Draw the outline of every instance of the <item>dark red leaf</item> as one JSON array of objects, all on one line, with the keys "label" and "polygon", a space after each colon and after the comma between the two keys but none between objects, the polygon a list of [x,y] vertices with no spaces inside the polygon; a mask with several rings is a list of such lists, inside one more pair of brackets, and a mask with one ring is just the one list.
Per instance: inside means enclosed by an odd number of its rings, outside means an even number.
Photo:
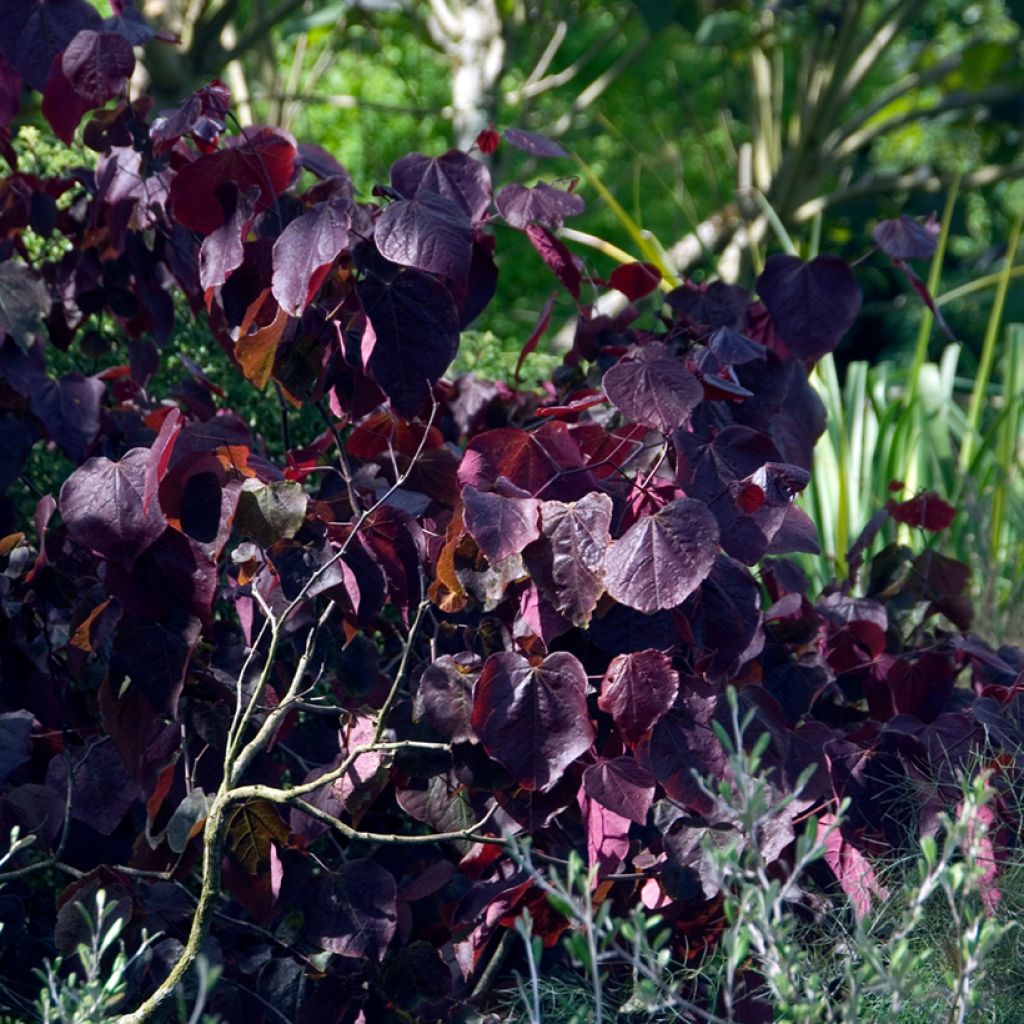
[{"label": "dark red leaf", "polygon": [[574,298],[578,300],[582,281],[581,271],[576,259],[567,247],[544,226],[536,224],[528,224],[525,229],[526,235],[537,252]]},{"label": "dark red leaf", "polygon": [[649,649],[638,652],[619,655],[613,659],[602,681],[598,706],[611,715],[624,738],[631,746],[635,746],[639,741],[673,705],[678,691],[679,677],[668,657],[659,651]]},{"label": "dark red leaf", "polygon": [[[110,836],[117,828],[138,797],[138,788],[132,781],[116,748],[110,743],[97,742],[87,748],[69,751],[73,772],[72,794],[70,802],[70,815],[104,836]],[[64,797],[67,791],[68,766],[64,756],[58,754],[50,762],[46,776],[46,785]]]},{"label": "dark red leaf", "polygon": [[7,126],[16,116],[20,108],[21,95],[23,84],[21,76],[0,53],[0,128]]},{"label": "dark red leaf", "polygon": [[103,382],[95,377],[85,377],[78,373],[69,373],[56,380],[40,375],[33,380],[30,396],[30,409],[45,425],[48,434],[75,463],[82,462],[100,431],[101,402],[106,392]]},{"label": "dark red leaf", "polygon": [[257,213],[269,209],[292,180],[298,150],[295,141],[289,133],[277,128],[263,127],[252,129],[218,152],[202,155],[180,169],[172,180],[170,190],[170,206],[175,216],[183,226],[203,234],[210,234],[225,223],[224,208],[217,198],[217,189],[227,181],[234,181],[243,193],[254,187],[259,190],[255,204]]},{"label": "dark red leaf", "polygon": [[862,918],[870,912],[874,898],[885,902],[889,897],[889,892],[877,877],[868,859],[850,842],[846,840],[832,815],[823,815],[818,822],[818,841],[824,843],[825,849],[824,859],[835,876],[844,892],[849,898],[857,917]]},{"label": "dark red leaf", "polygon": [[542,542],[529,549],[526,554],[526,564],[541,591],[557,611],[575,625],[582,628],[587,625],[604,589],[603,572],[605,555],[610,541],[610,528],[613,508],[612,501],[606,494],[591,493],[574,502],[546,501],[540,506]]},{"label": "dark red leaf", "polygon": [[684,678],[676,704],[637,745],[635,755],[639,763],[651,772],[669,795],[680,804],[707,813],[714,805],[698,784],[694,772],[704,777],[723,778],[728,770],[728,759],[710,725],[715,706],[714,691],[710,685],[694,678]]},{"label": "dark red leaf", "polygon": [[521,379],[521,371],[526,358],[535,351],[542,337],[549,327],[555,300],[557,296],[557,291],[549,297],[539,314],[531,334],[521,349],[517,362],[513,379],[518,383]]},{"label": "dark red leaf", "polygon": [[580,662],[568,652],[555,652],[536,665],[513,652],[501,652],[488,658],[477,684],[472,722],[474,730],[490,755],[502,763],[523,788],[546,790],[555,785],[572,762],[591,747],[595,736],[586,704],[586,675]]},{"label": "dark red leaf", "polygon": [[679,499],[668,504],[655,514],[642,517],[621,537],[612,543],[606,558],[605,583],[610,595],[627,606],[648,613],[677,606],[696,589],[711,571],[719,550],[719,529],[714,517],[704,503],[693,499]]},{"label": "dark red leaf", "polygon": [[471,724],[474,688],[481,669],[481,661],[476,655],[460,654],[454,656],[444,655],[433,662],[424,670],[417,689],[415,706],[417,717],[422,717],[441,735],[450,742],[459,743],[476,740]]},{"label": "dark red leaf", "polygon": [[924,492],[904,502],[894,502],[890,500],[887,504],[887,508],[894,519],[901,523],[926,529],[935,532],[949,528],[957,511],[934,492]]},{"label": "dark red leaf", "polygon": [[30,711],[22,710],[0,714],[0,783],[4,783],[12,772],[30,759],[32,753],[31,736],[34,718]]},{"label": "dark red leaf", "polygon": [[77,92],[63,73],[59,54],[54,61],[45,86],[42,104],[42,112],[59,139],[70,146],[74,138],[74,134],[84,115],[96,105]]},{"label": "dark red leaf", "polygon": [[4,260],[0,265],[0,329],[11,335],[18,346],[24,351],[30,348],[41,330],[43,320],[51,310],[52,300],[45,281],[38,272],[17,260]]},{"label": "dark red leaf", "polygon": [[861,292],[848,265],[836,257],[820,256],[807,263],[794,256],[776,254],[769,257],[757,282],[758,291],[776,330],[789,350],[799,359],[816,360],[834,349],[851,325],[862,303]]},{"label": "dark red leaf", "polygon": [[199,254],[200,284],[204,291],[223,285],[234,271],[244,262],[244,242],[255,215],[255,206],[259,193],[255,185],[242,194],[233,180],[218,187],[217,198],[224,208],[225,222],[204,239]]},{"label": "dark red leaf", "polygon": [[116,690],[121,682],[127,680],[142,691],[158,711],[175,719],[187,668],[199,636],[200,621],[178,608],[175,612],[158,622],[142,617],[129,617],[119,622],[110,663],[111,682]]},{"label": "dark red leaf", "polygon": [[492,489],[500,477],[504,477],[511,483],[533,497],[566,501],[577,500],[597,488],[595,481],[585,469],[583,457],[567,426],[559,422],[549,422],[530,432],[512,428],[503,428],[486,432],[472,439],[467,447],[458,471],[458,480],[463,486],[471,485],[481,489]]},{"label": "dark red leaf", "polygon": [[703,400],[704,391],[696,377],[685,368],[680,360],[670,354],[663,346],[651,344],[641,349],[630,358],[621,360],[605,372],[603,386],[610,399],[628,419],[668,434],[685,425],[696,407]]},{"label": "dark red leaf", "polygon": [[950,341],[956,341],[956,337],[938,307],[925,282],[921,280],[906,261],[893,259],[894,265],[903,272],[918,295],[932,314],[940,329]]},{"label": "dark red leaf", "polygon": [[658,287],[662,276],[660,270],[652,264],[636,262],[619,265],[612,273],[609,282],[611,286],[624,294],[631,301],[635,301],[651,293]]},{"label": "dark red leaf", "polygon": [[707,660],[705,673],[711,679],[728,677],[761,652],[764,642],[761,613],[761,591],[750,571],[738,562],[721,553],[713,569],[698,591],[688,600],[683,610],[697,645]]}]

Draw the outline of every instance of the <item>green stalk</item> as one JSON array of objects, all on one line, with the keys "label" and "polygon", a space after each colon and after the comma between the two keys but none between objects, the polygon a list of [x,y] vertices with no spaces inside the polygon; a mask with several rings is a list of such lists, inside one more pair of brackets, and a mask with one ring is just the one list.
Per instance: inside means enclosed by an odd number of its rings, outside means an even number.
[{"label": "green stalk", "polygon": [[1022,407],[1024,402],[1024,324],[1009,324],[1006,329],[1006,341],[1003,356],[1003,393],[1004,407],[995,448],[995,453],[999,471],[993,494],[992,510],[990,520],[989,554],[991,565],[1002,565],[1009,553],[1009,544],[1003,544],[1003,526],[1010,495],[1011,482],[1017,477],[1017,447],[1020,437]]},{"label": "green stalk", "polygon": [[[984,290],[997,284],[1007,272],[1001,271],[981,277],[935,297],[935,304],[940,307],[952,302],[966,297],[978,291]],[[1013,278],[1024,276],[1024,265],[1019,265],[1010,269],[1006,276]]]},{"label": "green stalk", "polygon": [[629,214],[614,197],[590,166],[579,155],[574,153],[574,157],[588,183],[594,188],[609,207],[622,226],[633,240],[643,259],[657,267],[665,281],[676,287],[682,283],[666,259],[663,248],[652,240],[650,232],[644,230]]},{"label": "green stalk", "polygon": [[994,362],[996,345],[1012,269],[1024,223],[1024,214],[1017,216],[1011,228],[1009,243],[987,327],[980,360],[968,409],[968,430],[961,449],[959,464],[962,473],[970,465],[976,440],[980,435],[983,402]]},{"label": "green stalk", "polygon": [[[963,174],[959,172],[951,184],[944,206],[936,248],[930,266],[927,284],[929,294],[935,296],[941,277],[942,268],[948,243],[951,222]],[[926,358],[934,316],[927,307],[923,312],[918,334],[914,357],[911,369],[907,397],[908,404],[913,404],[918,386],[918,376]]]}]

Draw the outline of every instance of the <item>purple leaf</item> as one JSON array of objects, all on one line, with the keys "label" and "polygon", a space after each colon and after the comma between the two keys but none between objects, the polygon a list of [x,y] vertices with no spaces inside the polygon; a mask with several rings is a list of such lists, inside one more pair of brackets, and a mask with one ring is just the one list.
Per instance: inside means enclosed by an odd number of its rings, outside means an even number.
[{"label": "purple leaf", "polygon": [[86,547],[128,568],[166,529],[167,523],[157,503],[144,504],[145,483],[150,454],[148,448],[131,449],[118,463],[103,457],[91,458],[73,473],[60,489],[60,513],[71,536]]},{"label": "purple leaf", "polygon": [[640,825],[646,824],[648,812],[653,801],[655,786],[655,778],[632,757],[620,757],[589,766],[583,773],[584,789],[589,797],[608,809]]},{"label": "purple leaf", "polygon": [[81,462],[96,439],[100,429],[101,402],[106,391],[103,382],[93,377],[85,377],[77,373],[68,373],[56,381],[41,375],[33,379],[29,402],[31,410],[45,425],[48,434],[75,463]]},{"label": "purple leaf", "polygon": [[274,243],[272,291],[282,308],[292,316],[299,317],[321,286],[336,258],[348,246],[352,215],[352,205],[350,197],[341,197],[320,203],[288,225]]},{"label": "purple leaf", "polygon": [[606,559],[606,587],[610,595],[627,606],[648,614],[658,610],[675,607],[693,592],[711,571],[718,553],[719,531],[714,517],[704,503],[691,499],[680,499],[670,503],[652,515],[644,516],[610,546]]},{"label": "purple leaf", "polygon": [[477,683],[472,724],[488,754],[503,764],[523,788],[546,790],[555,785],[572,762],[591,747],[595,736],[587,709],[585,672],[579,661],[568,652],[555,652],[536,665],[512,651],[490,655]]},{"label": "purple leaf", "polygon": [[741,286],[727,284],[721,281],[714,281],[708,284],[697,284],[686,283],[675,289],[666,296],[667,303],[693,325],[712,330],[726,327],[737,331],[741,329],[750,303],[750,296]]},{"label": "purple leaf", "polygon": [[506,497],[496,493],[481,491],[470,485],[463,490],[463,500],[465,504],[465,522],[467,528],[483,552],[491,562],[498,562],[523,551],[525,547],[540,536],[538,517],[540,502],[533,498]]},{"label": "purple leaf", "polygon": [[603,386],[609,398],[628,419],[668,434],[687,423],[694,409],[703,400],[704,390],[698,379],[661,345],[652,344],[641,349],[630,358],[621,360],[605,372]]},{"label": "purple leaf", "polygon": [[648,649],[633,653],[619,655],[613,659],[602,681],[598,706],[611,715],[627,743],[634,746],[672,706],[678,691],[679,677],[668,657],[659,651]]},{"label": "purple leaf", "polygon": [[905,216],[896,219],[880,221],[871,232],[876,245],[887,255],[894,260],[929,259],[935,252],[939,227],[934,220],[924,224]]},{"label": "purple leaf", "polygon": [[581,196],[550,186],[544,182],[530,188],[516,184],[508,185],[499,192],[496,198],[496,205],[499,213],[511,227],[522,230],[530,224],[540,224],[554,231],[560,230],[565,218],[582,214],[586,208]]},{"label": "purple leaf", "polygon": [[180,608],[174,608],[171,613],[158,622],[142,617],[124,618],[118,625],[110,663],[111,679],[115,684],[127,679],[142,691],[158,711],[171,718],[176,718],[179,698],[184,684],[185,675],[200,632],[200,621]]},{"label": "purple leaf", "polygon": [[415,704],[416,713],[449,742],[456,743],[476,740],[471,723],[473,707],[473,690],[482,665],[478,656],[463,653],[455,656],[444,655],[428,666],[419,680]]},{"label": "purple leaf", "polygon": [[391,184],[404,198],[413,199],[425,194],[433,194],[449,200],[462,208],[473,223],[481,221],[487,216],[492,194],[490,174],[486,166],[460,150],[452,149],[436,159],[420,153],[407,154],[391,166]]},{"label": "purple leaf", "polygon": [[603,572],[605,555],[610,542],[610,529],[613,507],[611,498],[607,494],[591,493],[574,502],[546,501],[540,507],[542,541],[526,551],[526,564],[544,595],[559,613],[581,628],[586,627],[604,589]]},{"label": "purple leaf", "polygon": [[174,110],[162,113],[154,122],[150,134],[155,154],[159,156],[169,151],[181,137],[190,136],[205,146],[212,146],[225,129],[227,115],[230,109],[231,97],[229,88],[217,79],[199,89]]},{"label": "purple leaf", "polygon": [[86,29],[76,34],[62,54],[62,68],[64,75],[77,93],[95,106],[101,106],[122,91],[125,83],[134,71],[135,59],[131,43],[120,34]]},{"label": "purple leaf", "polygon": [[758,343],[730,327],[724,326],[716,329],[711,335],[708,341],[709,348],[721,362],[731,366],[741,365],[757,360],[764,361],[767,357],[767,350],[764,345]]},{"label": "purple leaf", "polygon": [[379,964],[395,934],[397,922],[397,886],[393,877],[387,870],[369,859],[353,859],[344,864],[339,871],[324,873],[314,880],[307,893],[304,929],[308,938],[321,948],[344,957],[370,960]]},{"label": "purple leaf", "polygon": [[374,236],[378,249],[385,258],[400,265],[443,276],[461,284],[467,281],[472,257],[472,228],[464,212],[456,203],[430,192],[423,192],[414,199],[398,200],[384,210],[377,222]]},{"label": "purple leaf", "polygon": [[657,722],[652,731],[641,740],[635,752],[638,762],[652,773],[670,796],[679,803],[706,813],[714,806],[694,779],[694,769],[703,776],[724,777],[728,769],[728,760],[709,723],[715,708],[714,692],[710,685],[697,679],[683,679],[682,690],[675,707]]},{"label": "purple leaf", "polygon": [[43,318],[50,312],[52,301],[46,283],[39,274],[21,262],[13,260],[4,260],[0,265],[0,336],[5,329],[23,351],[27,351],[34,341],[41,328]]},{"label": "purple leaf", "polygon": [[757,282],[758,292],[771,317],[774,327],[790,351],[799,359],[816,360],[834,349],[851,325],[862,303],[862,296],[850,268],[844,261],[832,256],[820,256],[806,263],[795,256],[776,254],[769,257]]},{"label": "purple leaf", "polygon": [[0,783],[5,782],[12,772],[30,759],[32,751],[31,738],[34,716],[30,711],[23,710],[0,714]]},{"label": "purple leaf", "polygon": [[241,193],[234,181],[228,181],[217,188],[217,198],[224,208],[225,220],[223,224],[204,239],[199,251],[199,266],[200,284],[204,291],[221,286],[244,261],[245,250],[244,241],[255,215],[255,204],[259,194],[257,187],[250,187],[246,193]]},{"label": "purple leaf", "polygon": [[[129,776],[119,753],[112,744],[99,741],[87,748],[69,751],[73,767],[73,785],[70,806],[71,817],[107,837],[114,832],[139,795],[138,788]],[[58,754],[50,762],[46,776],[46,785],[63,796],[67,791],[68,768],[65,756]]]},{"label": "purple leaf", "polygon": [[22,78],[0,52],[0,128],[7,126],[19,112],[23,85]]},{"label": "purple leaf", "polygon": [[103,21],[94,8],[85,0],[5,0],[0,6],[0,50],[14,69],[18,71],[29,85],[40,92],[44,91],[52,61],[81,30],[100,30]]},{"label": "purple leaf", "polygon": [[104,20],[104,28],[109,32],[116,33],[123,37],[133,46],[144,46],[158,35],[157,30],[152,27],[138,10],[130,4],[122,7],[118,12]]},{"label": "purple leaf", "polygon": [[741,666],[760,653],[764,643],[761,614],[761,591],[756,581],[745,566],[721,553],[711,572],[698,591],[688,601],[683,611],[693,633],[695,642],[709,660],[705,671],[709,678],[729,677]]},{"label": "purple leaf", "polygon": [[554,158],[555,157],[568,157],[567,152],[556,142],[540,134],[516,128],[507,128],[503,133],[505,140],[516,148],[535,156]]},{"label": "purple leaf", "polygon": [[396,412],[406,418],[412,418],[429,398],[433,385],[445,372],[457,353],[459,339],[457,311],[447,288],[430,275],[414,269],[402,268],[378,256],[364,267],[366,273],[355,289],[369,321],[363,340],[363,361],[390,400]]}]

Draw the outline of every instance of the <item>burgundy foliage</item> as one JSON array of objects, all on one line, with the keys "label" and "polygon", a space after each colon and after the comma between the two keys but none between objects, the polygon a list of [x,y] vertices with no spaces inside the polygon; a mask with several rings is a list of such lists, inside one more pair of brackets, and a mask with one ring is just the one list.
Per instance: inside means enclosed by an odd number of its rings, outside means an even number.
[{"label": "burgundy foliage", "polygon": [[[929,549],[917,556],[893,544],[862,569],[867,534],[851,551],[852,579],[816,597],[787,553],[816,549],[813,526],[793,502],[807,483],[825,412],[808,382],[808,365],[836,346],[861,304],[853,270],[836,258],[769,257],[755,297],[738,285],[685,283],[658,303],[657,274],[639,263],[614,274],[612,285],[658,309],[641,330],[636,308],[613,322],[581,305],[573,350],[543,393],[446,375],[464,329],[491,301],[500,267],[493,222],[521,231],[578,305],[587,270],[556,232],[584,200],[552,185],[493,187],[488,166],[465,152],[402,157],[368,203],[329,153],[265,126],[227,137],[229,93],[214,81],[150,124],[147,103],[121,98],[141,22],[121,3],[105,24],[85,0],[8,0],[0,15],[0,118],[15,116],[20,82],[72,103],[51,113],[55,132],[68,135],[71,114],[111,103],[89,138],[98,164],[63,182],[10,172],[0,193],[0,487],[13,494],[34,450],[52,444],[73,464],[57,495],[41,495],[33,522],[0,493],[0,831],[17,825],[37,837],[14,868],[54,858],[64,869],[6,881],[0,907],[3,986],[34,999],[29,970],[74,935],[76,906],[101,884],[123,910],[129,942],[159,930],[165,938],[132,978],[133,1001],[152,989],[186,940],[201,857],[208,798],[222,785],[228,728],[251,701],[250,741],[303,665],[304,692],[235,781],[273,789],[310,781],[301,804],[247,798],[227,811],[218,904],[203,952],[225,971],[206,1008],[232,1021],[448,1019],[470,998],[500,936],[526,908],[551,957],[566,924],[506,852],[501,840],[529,834],[536,852],[559,859],[578,848],[600,872],[600,898],[660,908],[679,958],[716,941],[721,894],[700,843],[735,829],[733,817],[693,777],[728,771],[715,725],[728,723],[727,686],[754,717],[747,738],[770,735],[763,761],[781,795],[815,764],[808,788],[760,837],[767,862],[790,859],[802,816],[850,808],[816,880],[827,892],[848,892],[859,912],[885,892],[869,866],[881,850],[904,850],[937,827],[935,809],[958,798],[952,770],[987,756],[1001,787],[1016,785],[1024,733],[1024,652],[990,648],[970,630],[966,567]],[[186,376],[169,394],[148,385],[173,351],[180,313],[200,319],[248,382],[276,387],[285,406],[313,405],[328,422],[278,453],[225,405],[224,391],[179,350]],[[930,493],[882,508],[870,531],[890,520],[936,530],[948,526],[952,508]],[[877,244],[897,259],[919,258],[928,246],[917,225],[880,225]],[[59,257],[28,264],[24,232],[44,226],[67,243]],[[509,128],[503,140],[537,158],[563,155],[550,140]],[[51,347],[89,357],[90,375],[49,370]],[[268,652],[267,612],[285,618],[262,693],[253,692]],[[366,752],[384,708],[383,737],[428,745]],[[480,822],[491,843],[429,838]],[[117,324],[118,344],[100,344],[99,322]],[[314,785],[354,751],[347,775]],[[1006,800],[992,826],[1019,827]],[[328,814],[355,832],[331,836]],[[478,149],[492,153],[499,136],[484,133]]]}]

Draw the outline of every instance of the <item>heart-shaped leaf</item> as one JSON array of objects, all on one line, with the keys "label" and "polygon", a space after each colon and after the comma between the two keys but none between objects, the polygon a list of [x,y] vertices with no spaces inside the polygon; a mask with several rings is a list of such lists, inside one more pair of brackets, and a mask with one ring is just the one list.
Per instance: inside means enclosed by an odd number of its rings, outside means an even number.
[{"label": "heart-shaped leaf", "polygon": [[592,745],[595,736],[586,704],[586,673],[576,657],[566,652],[555,652],[536,665],[518,654],[505,651],[489,657],[477,683],[472,724],[489,755],[501,762],[524,789],[545,790],[555,785],[569,765]]},{"label": "heart-shaped leaf", "polygon": [[397,924],[397,886],[393,876],[384,868],[369,859],[356,859],[346,862],[337,872],[326,872],[315,879],[308,891],[304,926],[307,937],[321,948],[344,957],[381,962],[395,933]]},{"label": "heart-shaped leaf", "polygon": [[641,651],[619,655],[613,659],[602,681],[598,706],[611,715],[627,743],[634,746],[671,707],[678,691],[679,677],[668,657],[660,651],[648,649]]},{"label": "heart-shaped leaf", "polygon": [[433,194],[444,198],[460,206],[474,224],[485,218],[491,201],[492,191],[490,174],[486,166],[460,150],[453,149],[438,157],[428,157],[421,153],[411,153],[396,161],[391,168],[391,185],[404,197],[410,199],[426,194]]},{"label": "heart-shaped leaf", "polygon": [[118,463],[103,457],[91,458],[71,475],[60,490],[59,510],[71,536],[86,547],[128,568],[163,532],[168,526],[157,502],[144,502],[146,477],[150,456],[149,448],[131,449]]},{"label": "heart-shaped leaf", "polygon": [[560,229],[565,218],[582,214],[586,205],[580,196],[554,187],[542,182],[530,188],[516,184],[508,185],[499,192],[495,200],[498,211],[510,226],[522,230],[531,224],[540,224],[555,232]]},{"label": "heart-shaped leaf", "polygon": [[320,203],[290,223],[274,243],[272,292],[282,307],[292,316],[299,317],[321,286],[336,258],[348,245],[352,214],[351,200],[346,197]]},{"label": "heart-shaped leaf", "polygon": [[807,263],[795,256],[775,254],[767,259],[764,269],[757,281],[758,292],[770,315],[775,328],[789,350],[799,359],[816,360],[835,349],[842,337],[850,327],[862,303],[862,295],[848,264],[836,257],[822,255]]},{"label": "heart-shaped leaf", "polygon": [[472,255],[472,228],[464,212],[456,203],[430,192],[424,192],[414,199],[395,201],[382,213],[376,225],[374,237],[380,253],[393,263],[440,275],[462,284],[467,281]]},{"label": "heart-shaped leaf", "polygon": [[76,34],[64,51],[62,57],[63,74],[77,93],[95,106],[101,106],[119,93],[134,70],[135,59],[131,43],[118,33],[86,29]]},{"label": "heart-shaped leaf", "polygon": [[603,386],[610,399],[628,419],[668,434],[687,423],[694,409],[703,400],[704,390],[699,380],[661,345],[649,345],[637,352],[632,358],[620,360],[604,374]]},{"label": "heart-shaped leaf", "polygon": [[649,771],[640,765],[631,757],[620,757],[590,766],[584,771],[583,780],[585,791],[591,798],[608,809],[640,825],[646,824],[648,812],[652,804],[655,790],[655,780]]},{"label": "heart-shaped leaf", "polygon": [[677,606],[695,590],[711,571],[718,553],[719,533],[716,520],[704,503],[693,499],[679,499],[666,505],[655,514],[642,517],[609,547],[605,564],[605,584],[610,595],[627,606],[648,614]]}]

